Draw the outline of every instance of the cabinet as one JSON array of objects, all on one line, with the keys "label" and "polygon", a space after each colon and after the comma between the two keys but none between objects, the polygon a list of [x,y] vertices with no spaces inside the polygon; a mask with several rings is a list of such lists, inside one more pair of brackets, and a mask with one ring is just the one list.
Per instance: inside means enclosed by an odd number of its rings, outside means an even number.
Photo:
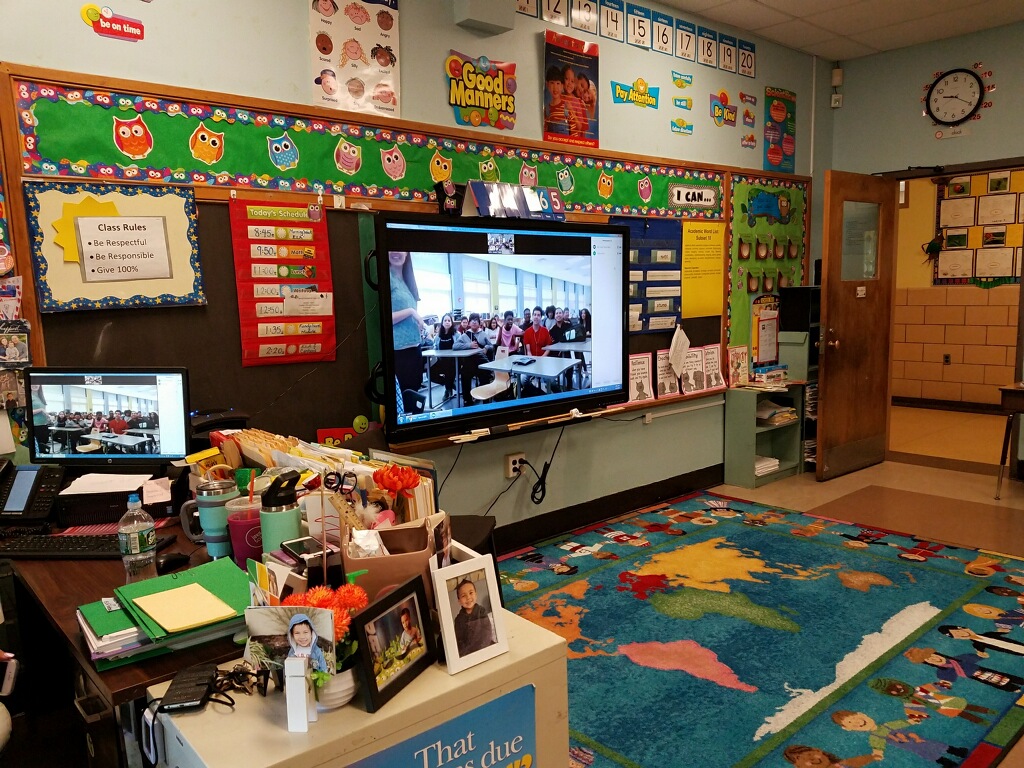
[{"label": "cabinet", "polygon": [[821,336],[820,317],[820,286],[795,286],[780,289],[780,328],[779,337],[780,363],[788,364],[790,378],[796,380],[801,379],[806,381],[802,430],[803,463],[805,471],[813,472],[816,468],[817,445],[819,345]]},{"label": "cabinet", "polygon": [[[728,389],[726,394],[725,435],[725,464],[724,479],[727,484],[748,488],[755,488],[765,484],[801,472],[803,464],[802,442],[803,384],[789,384],[784,391],[767,391],[749,388]],[[798,416],[792,422],[774,426],[762,426],[757,423],[758,404],[766,400],[793,408]],[[764,474],[757,474],[758,458],[778,459],[778,467]]]}]

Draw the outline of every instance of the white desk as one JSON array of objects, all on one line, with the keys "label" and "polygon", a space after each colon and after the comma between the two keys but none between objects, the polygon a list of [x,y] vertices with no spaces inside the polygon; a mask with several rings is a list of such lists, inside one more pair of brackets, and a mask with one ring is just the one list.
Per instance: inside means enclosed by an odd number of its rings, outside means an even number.
[{"label": "white desk", "polygon": [[428,409],[433,409],[432,397],[433,383],[430,379],[430,372],[436,358],[447,358],[455,360],[455,379],[452,388],[455,393],[456,400],[461,406],[461,378],[460,373],[461,359],[484,353],[479,349],[464,349],[458,350],[450,349],[446,350],[424,349],[421,354],[427,361]]},{"label": "white desk", "polygon": [[592,352],[592,340],[588,339],[580,342],[555,342],[543,348],[547,351],[552,352],[560,351],[588,353]]},{"label": "white desk", "polygon": [[[517,376],[519,383],[517,390],[517,398],[521,391],[524,377],[535,377],[541,379],[552,380],[556,379],[569,369],[581,364],[579,360],[551,356],[533,357],[526,355],[513,355],[503,359],[479,365],[480,369],[495,372],[506,372]],[[525,365],[517,364],[518,360],[532,360],[531,364]]]},{"label": "white desk", "polygon": [[[503,614],[509,641],[509,652],[450,677],[442,663],[432,665],[374,714],[364,712],[360,691],[353,702],[334,711],[320,712],[319,721],[309,724],[309,733],[288,733],[284,694],[273,687],[266,698],[236,693],[234,711],[223,705],[209,704],[201,713],[159,714],[165,728],[166,768],[271,768],[325,766],[341,768],[409,739],[524,686],[535,686],[535,731],[537,748],[533,766],[566,766],[568,759],[568,713],[566,643],[562,638],[507,611]],[[149,697],[160,696],[166,689],[167,683],[149,688]]]},{"label": "white desk", "polygon": [[96,440],[101,442],[106,445],[115,445],[123,447],[127,449],[137,449],[140,445],[149,441],[148,437],[130,435],[126,434],[119,435],[108,433],[95,433],[88,436],[90,440]]}]

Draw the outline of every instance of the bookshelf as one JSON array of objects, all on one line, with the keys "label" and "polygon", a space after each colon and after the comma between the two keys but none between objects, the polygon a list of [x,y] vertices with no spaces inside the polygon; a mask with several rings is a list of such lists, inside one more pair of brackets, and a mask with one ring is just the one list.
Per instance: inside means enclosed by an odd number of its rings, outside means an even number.
[{"label": "bookshelf", "polygon": [[[803,384],[790,383],[781,391],[768,391],[749,388],[728,389],[726,393],[725,438],[725,464],[724,479],[726,483],[746,488],[755,488],[802,471]],[[793,421],[780,425],[762,426],[758,424],[757,413],[758,407],[764,399],[795,409],[796,417]],[[778,460],[778,467],[764,474],[758,474],[755,468],[759,457]]]}]

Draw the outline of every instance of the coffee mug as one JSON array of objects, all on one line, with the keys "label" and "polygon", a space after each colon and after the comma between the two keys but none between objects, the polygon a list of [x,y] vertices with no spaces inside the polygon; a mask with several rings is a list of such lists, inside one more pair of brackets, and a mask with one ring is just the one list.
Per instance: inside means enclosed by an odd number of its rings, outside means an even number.
[{"label": "coffee mug", "polygon": [[[215,559],[231,555],[231,545],[227,530],[227,510],[224,505],[230,500],[240,496],[234,480],[216,480],[202,483],[197,488],[195,500],[188,501],[181,506],[180,515],[183,529],[189,539],[195,542],[205,542],[210,557]],[[197,536],[192,529],[191,521],[197,510],[202,536]]]}]

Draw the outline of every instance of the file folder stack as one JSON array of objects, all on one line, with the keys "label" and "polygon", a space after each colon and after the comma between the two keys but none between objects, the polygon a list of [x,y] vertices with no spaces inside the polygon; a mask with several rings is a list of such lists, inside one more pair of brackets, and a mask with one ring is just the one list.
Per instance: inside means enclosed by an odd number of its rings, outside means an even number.
[{"label": "file folder stack", "polygon": [[245,626],[244,611],[250,601],[248,576],[228,558],[223,558],[186,571],[159,577],[116,588],[114,592],[120,609],[108,612],[101,601],[80,607],[78,613],[79,623],[97,669],[102,670],[233,634]]}]

